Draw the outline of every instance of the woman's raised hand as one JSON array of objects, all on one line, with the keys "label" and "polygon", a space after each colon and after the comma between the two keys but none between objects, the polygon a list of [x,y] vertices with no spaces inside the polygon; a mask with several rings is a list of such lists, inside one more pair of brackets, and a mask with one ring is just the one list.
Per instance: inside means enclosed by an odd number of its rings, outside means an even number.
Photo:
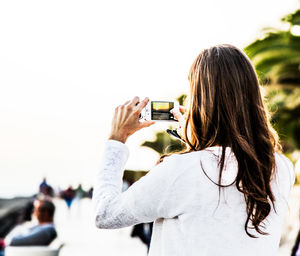
[{"label": "woman's raised hand", "polygon": [[109,138],[113,140],[117,140],[123,143],[125,143],[128,137],[137,131],[141,129],[149,126],[155,123],[154,121],[148,121],[140,122],[139,119],[142,110],[148,103],[149,99],[147,98],[140,102],[139,97],[135,97],[130,101],[128,101],[121,105],[116,108],[112,122],[112,126],[111,131]]}]

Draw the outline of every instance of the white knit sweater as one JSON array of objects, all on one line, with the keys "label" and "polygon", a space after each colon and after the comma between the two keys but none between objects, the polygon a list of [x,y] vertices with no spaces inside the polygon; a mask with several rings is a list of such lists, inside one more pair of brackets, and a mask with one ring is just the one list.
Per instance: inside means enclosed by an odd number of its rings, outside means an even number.
[{"label": "white knit sweater", "polygon": [[[222,189],[219,197],[219,188],[211,181],[218,182],[218,160],[221,154],[221,147],[212,147],[201,151],[167,157],[163,162],[155,167],[144,177],[135,183],[125,192],[121,192],[124,167],[129,154],[127,146],[121,142],[110,140],[106,145],[104,156],[95,184],[93,198],[96,214],[96,226],[100,228],[112,229],[125,227],[139,223],[143,223],[155,221],[149,255],[154,256],[239,256],[273,256],[277,254],[284,216],[287,211],[289,193],[294,181],[293,165],[289,160],[280,154],[276,154],[276,174],[272,182],[272,189],[276,199],[275,208],[264,222],[265,230],[270,235],[260,235],[251,230],[251,232],[260,238],[251,238],[245,233],[244,226],[246,219],[246,206],[243,194],[239,192],[234,185]],[[225,167],[222,180],[222,185],[230,185],[234,180],[237,173],[237,163],[233,153],[227,147]]]}]

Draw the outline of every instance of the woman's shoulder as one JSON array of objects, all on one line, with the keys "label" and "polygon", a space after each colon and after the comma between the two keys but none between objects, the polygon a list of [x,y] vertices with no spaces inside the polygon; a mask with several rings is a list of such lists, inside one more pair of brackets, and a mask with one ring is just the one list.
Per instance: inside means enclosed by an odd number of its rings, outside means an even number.
[{"label": "woman's shoulder", "polygon": [[175,153],[169,156],[164,158],[163,163],[164,166],[173,170],[177,170],[178,172],[187,171],[199,170],[199,167],[203,168],[204,167],[210,167],[207,169],[211,169],[218,164],[220,155],[217,149],[215,147],[214,149],[208,148],[210,149],[199,150],[201,151],[196,151],[181,153]]},{"label": "woman's shoulder", "polygon": [[188,152],[178,153],[174,153],[164,159],[169,162],[175,162],[179,163],[183,161],[190,161],[197,160],[200,158],[208,160],[212,160],[216,158],[215,157],[219,155],[215,150],[211,150],[210,148],[202,150]]},{"label": "woman's shoulder", "polygon": [[[165,167],[166,171],[168,169],[172,175],[184,176],[184,178],[181,178],[182,182],[186,182],[190,184],[192,180],[199,183],[203,181],[206,183],[207,179],[214,180],[212,181],[218,182],[219,172],[219,163],[222,152],[222,147],[211,147],[203,150],[190,152],[181,154],[173,154],[165,159],[163,165],[160,167]],[[236,160],[234,156],[230,150],[226,148],[225,154],[226,154],[225,162],[226,172],[223,173],[224,184],[231,184],[236,176],[237,171],[237,167]]]},{"label": "woman's shoulder", "polygon": [[[175,153],[165,158],[172,161],[192,160],[196,160],[200,158],[209,161],[214,161],[219,160],[220,157],[222,153],[222,147],[220,146],[212,146],[214,147],[209,147],[202,150],[197,151],[193,151],[181,153]],[[226,155],[231,155],[232,152],[231,151],[229,147],[226,147],[225,152]]]},{"label": "woman's shoulder", "polygon": [[290,172],[294,172],[294,167],[292,162],[284,155],[282,153],[276,152],[275,155],[276,167],[279,168],[283,168],[290,171]]}]

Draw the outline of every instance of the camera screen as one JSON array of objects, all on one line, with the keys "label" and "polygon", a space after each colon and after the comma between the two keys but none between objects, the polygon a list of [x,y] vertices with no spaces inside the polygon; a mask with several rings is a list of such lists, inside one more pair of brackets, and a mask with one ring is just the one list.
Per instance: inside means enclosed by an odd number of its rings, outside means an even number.
[{"label": "camera screen", "polygon": [[170,110],[174,108],[174,102],[156,101],[152,101],[151,104],[151,112],[152,114],[151,119],[154,120],[174,120],[174,117],[172,113],[170,113]]}]

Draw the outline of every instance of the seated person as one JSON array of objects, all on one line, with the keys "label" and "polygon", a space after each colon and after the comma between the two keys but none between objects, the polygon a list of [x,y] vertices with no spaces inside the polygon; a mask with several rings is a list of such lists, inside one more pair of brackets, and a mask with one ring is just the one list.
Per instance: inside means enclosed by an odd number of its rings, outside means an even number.
[{"label": "seated person", "polygon": [[57,233],[54,225],[53,220],[55,209],[54,204],[48,200],[45,199],[41,200],[36,200],[34,203],[34,214],[37,220],[38,224],[33,226],[22,232],[12,232],[5,244],[12,246],[47,246],[57,237]]}]

